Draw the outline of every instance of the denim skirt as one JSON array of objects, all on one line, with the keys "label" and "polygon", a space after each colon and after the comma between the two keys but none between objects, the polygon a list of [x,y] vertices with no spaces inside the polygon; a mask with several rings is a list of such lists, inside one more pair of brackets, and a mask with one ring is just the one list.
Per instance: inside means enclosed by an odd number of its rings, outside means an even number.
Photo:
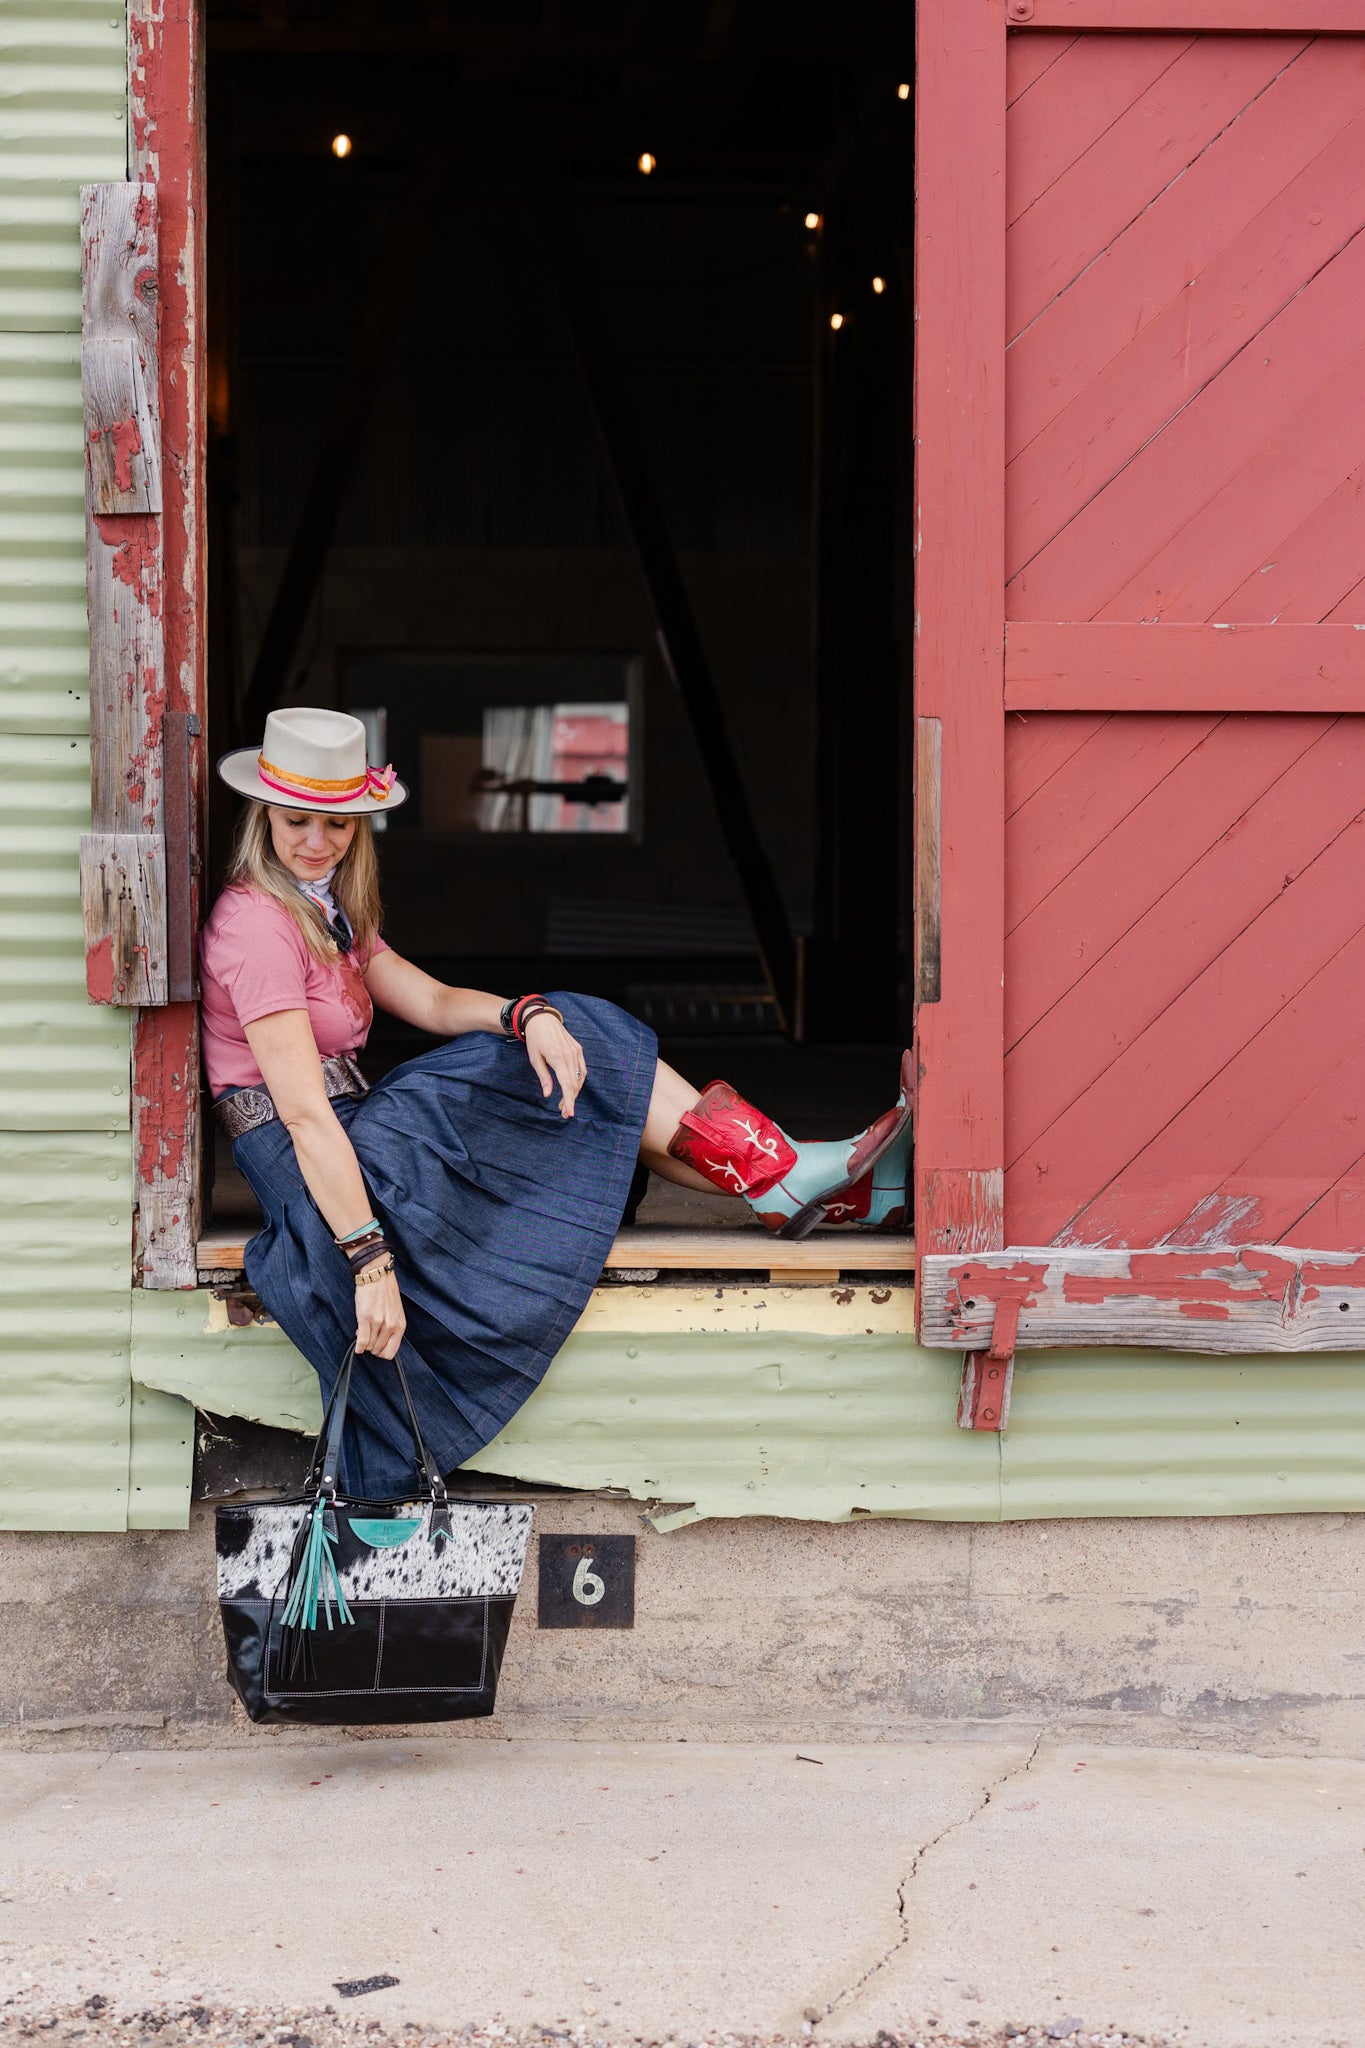
[{"label": "denim skirt", "polygon": [[[371,1199],[392,1247],[408,1324],[400,1353],[429,1452],[446,1476],[493,1438],[532,1392],[584,1309],[625,1211],[654,1080],[657,1047],[653,1032],[609,1002],[567,994],[552,996],[585,1053],[588,1076],[572,1119],[560,1118],[557,1092],[545,1099],[523,1045],[486,1032],[463,1035],[394,1069],[363,1098],[339,1098],[333,1105],[355,1148]],[[261,1203],[265,1224],[246,1246],[246,1272],[262,1303],[317,1371],[325,1401],[355,1329],[355,1291],[349,1268],[304,1183],[287,1129],[277,1120],[236,1139],[233,1156]],[[386,1361],[361,1355],[353,1375],[340,1481],[349,1496],[382,1500],[412,1493],[412,1441],[394,1374]]]}]

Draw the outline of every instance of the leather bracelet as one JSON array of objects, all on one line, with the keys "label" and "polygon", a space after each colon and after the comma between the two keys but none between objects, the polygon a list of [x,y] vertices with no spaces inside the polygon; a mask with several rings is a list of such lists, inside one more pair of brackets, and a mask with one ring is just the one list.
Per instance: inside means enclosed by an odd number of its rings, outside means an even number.
[{"label": "leather bracelet", "polygon": [[542,1014],[549,1014],[563,1024],[564,1020],[563,1013],[547,1001],[541,1000],[525,1010],[521,1015],[519,1036],[524,1044],[526,1029],[532,1019]]},{"label": "leather bracelet", "polygon": [[364,1253],[351,1258],[350,1264],[353,1275],[357,1275],[368,1267],[385,1257],[392,1257],[392,1247],[385,1241],[381,1241],[367,1249]]},{"label": "leather bracelet", "polygon": [[357,1288],[374,1284],[391,1275],[395,1271],[392,1259],[387,1265],[366,1271],[355,1278],[354,1284]]},{"label": "leather bracelet", "polygon": [[528,1006],[545,1004],[546,1000],[542,995],[536,993],[519,997],[512,1007],[511,1016],[511,1028],[513,1036],[524,1042],[524,1027]]}]

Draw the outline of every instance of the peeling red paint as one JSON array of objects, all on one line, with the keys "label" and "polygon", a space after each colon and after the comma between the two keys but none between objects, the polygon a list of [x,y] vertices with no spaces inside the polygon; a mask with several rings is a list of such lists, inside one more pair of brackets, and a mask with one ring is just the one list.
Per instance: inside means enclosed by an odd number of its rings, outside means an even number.
[{"label": "peeling red paint", "polygon": [[[158,251],[156,290],[159,328],[163,514],[159,523],[162,553],[154,603],[164,631],[164,689],[148,700],[148,717],[158,723],[166,710],[202,715],[204,704],[202,609],[205,574],[202,506],[204,367],[198,327],[203,303],[201,93],[194,0],[134,0],[129,19],[130,175],[155,183]],[[180,1003],[139,1013],[134,1038],[134,1119],[144,1266],[170,1285],[194,1285],[194,1249],[184,1233],[193,1220],[193,1145],[197,1142],[198,1016],[194,1004]],[[194,823],[203,803],[203,742],[191,743]]]},{"label": "peeling red paint", "polygon": [[1179,1305],[1179,1310],[1182,1315],[1193,1319],[1226,1321],[1230,1319],[1230,1311],[1227,1305],[1207,1302],[1184,1302]]},{"label": "peeling red paint", "polygon": [[112,1004],[114,999],[113,936],[105,934],[86,951],[86,978],[88,995],[91,1002],[99,1004]]},{"label": "peeling red paint", "polygon": [[147,606],[154,618],[162,612],[160,531],[157,516],[148,514],[94,514],[95,524],[102,540],[113,552],[113,575],[127,586]]},{"label": "peeling red paint", "polygon": [[134,1081],[139,1179],[146,1184],[176,1177],[182,1165],[189,1134],[194,1090],[186,1077],[197,1079],[198,1056],[197,1013],[193,1004],[180,1004],[139,1012],[135,1042]]},{"label": "peeling red paint", "polygon": [[1231,1302],[1261,1299],[1282,1302],[1298,1278],[1297,1262],[1269,1252],[1240,1251],[1224,1253],[1131,1253],[1126,1272],[1106,1276],[1066,1271],[1063,1278],[1063,1298],[1071,1304],[1095,1304],[1105,1300],[1140,1297],[1156,1302]]},{"label": "peeling red paint", "polygon": [[132,458],[142,452],[142,442],[136,419],[115,421],[107,430],[113,446],[115,487],[122,492],[131,492],[133,488]]},{"label": "peeling red paint", "polygon": [[150,197],[146,192],[141,192],[135,205],[134,216],[135,225],[139,228],[147,228],[152,224],[154,213],[153,203]]},{"label": "peeling red paint", "polygon": [[1004,1299],[1018,1299],[1024,1307],[1036,1305],[1038,1291],[1046,1285],[1048,1265],[1015,1260],[1007,1267],[980,1266],[970,1262],[951,1268],[948,1278],[948,1311],[950,1315],[970,1313],[966,1304],[985,1301],[997,1305]]}]

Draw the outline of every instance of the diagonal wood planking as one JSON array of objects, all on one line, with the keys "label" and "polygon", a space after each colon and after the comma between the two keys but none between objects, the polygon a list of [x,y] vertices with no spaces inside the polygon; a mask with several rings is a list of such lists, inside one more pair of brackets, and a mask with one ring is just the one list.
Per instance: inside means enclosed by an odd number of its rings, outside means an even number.
[{"label": "diagonal wood planking", "polygon": [[[1314,44],[1273,80],[1269,87],[1194,160],[1185,173],[1139,210],[1126,228],[1010,345],[1008,357],[1008,452],[1011,459],[1070,407],[1173,305],[1179,307],[1196,287],[1204,293],[1208,276],[1248,227],[1271,208],[1358,115],[1362,98],[1356,67]],[[1231,345],[1245,314],[1234,314]],[[1298,224],[1301,231],[1311,226],[1308,207]]]},{"label": "diagonal wood planking", "polygon": [[1365,776],[1365,733],[1355,719],[1338,721],[1097,961],[1014,1048],[1007,1059],[1007,1152],[1016,1192],[1036,1219],[1027,1241],[1041,1243],[1044,1212],[1060,1230],[1197,1091],[1354,930],[1357,904],[1365,906],[1365,829],[1358,821]]},{"label": "diagonal wood planking", "polygon": [[[1007,614],[1067,641],[1065,621],[1156,621],[1365,625],[1365,354],[1359,330],[1365,267],[1365,39],[1049,33],[1049,49],[1011,59],[1008,143]],[[1365,719],[1293,714],[1294,677],[1284,677],[1283,708],[1190,713],[1131,710],[1111,691],[1087,701],[1080,666],[1069,710],[1007,717],[1006,1243],[1207,1245],[1282,1237],[1335,1249],[1365,1240],[1365,986]]]},{"label": "diagonal wood planking", "polygon": [[[1069,174],[1056,180],[1012,225],[1007,240],[1006,332],[1015,337],[1085,270],[1171,182],[1179,177],[1307,45],[1303,39],[1219,37],[1191,44],[1078,159]],[[1123,37],[1112,44],[1112,61],[1126,68],[1145,62],[1146,38]],[[1074,59],[1087,40],[1083,38],[1059,60],[1059,69]]]}]

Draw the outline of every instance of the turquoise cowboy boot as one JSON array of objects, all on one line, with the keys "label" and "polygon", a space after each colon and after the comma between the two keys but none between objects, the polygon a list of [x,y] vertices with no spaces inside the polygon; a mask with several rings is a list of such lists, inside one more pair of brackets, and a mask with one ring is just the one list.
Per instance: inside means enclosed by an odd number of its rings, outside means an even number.
[{"label": "turquoise cowboy boot", "polygon": [[711,1082],[693,1109],[683,1116],[668,1151],[723,1191],[743,1197],[765,1227],[787,1238],[800,1238],[821,1225],[893,1230],[904,1225],[911,1139],[911,1054],[903,1054],[899,1103],[851,1140],[798,1142],[723,1082]]}]

